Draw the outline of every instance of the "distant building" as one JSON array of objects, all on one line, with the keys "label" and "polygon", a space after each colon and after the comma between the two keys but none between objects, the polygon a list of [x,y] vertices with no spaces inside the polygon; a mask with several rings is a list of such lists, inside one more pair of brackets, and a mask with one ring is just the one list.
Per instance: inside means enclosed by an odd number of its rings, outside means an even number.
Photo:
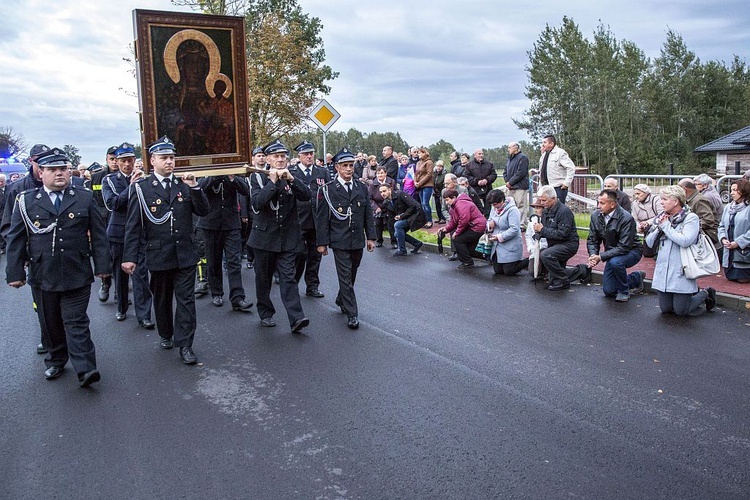
[{"label": "distant building", "polygon": [[740,161],[740,173],[742,174],[750,169],[750,125],[720,138],[714,140],[695,149],[695,153],[716,153],[716,171],[717,175],[735,174],[735,162]]}]

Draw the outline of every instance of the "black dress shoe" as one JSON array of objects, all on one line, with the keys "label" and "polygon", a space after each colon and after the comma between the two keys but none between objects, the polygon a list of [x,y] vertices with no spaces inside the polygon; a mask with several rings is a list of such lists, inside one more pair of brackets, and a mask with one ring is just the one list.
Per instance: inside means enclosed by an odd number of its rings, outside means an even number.
[{"label": "black dress shoe", "polygon": [[223,298],[220,296],[214,296],[212,300],[212,304],[217,307],[222,307],[224,302],[223,303]]},{"label": "black dress shoe", "polygon": [[105,302],[108,301],[110,293],[110,286],[103,284],[102,284],[99,291],[98,297],[101,302]]},{"label": "black dress shoe", "polygon": [[272,318],[263,318],[261,321],[261,325],[264,327],[275,327],[276,325],[275,320]]},{"label": "black dress shoe", "polygon": [[378,248],[383,246],[383,242],[376,242],[376,247],[378,247]]},{"label": "black dress shoe", "polygon": [[116,315],[116,320],[119,321],[124,321],[126,318],[126,313],[117,312]]},{"label": "black dress shoe", "polygon": [[160,347],[163,349],[172,349],[174,346],[173,339],[169,339],[162,337],[161,336],[160,343]]},{"label": "black dress shoe", "polygon": [[78,375],[79,382],[79,386],[83,388],[89,387],[92,384],[101,380],[100,373],[95,369],[88,372],[83,373]]},{"label": "black dress shoe", "polygon": [[308,318],[301,318],[293,323],[291,326],[292,333],[298,333],[304,328],[308,326],[310,322]]},{"label": "black dress shoe", "polygon": [[324,294],[320,292],[317,288],[315,288],[307,290],[306,295],[309,296],[317,298],[323,298]]},{"label": "black dress shoe", "polygon": [[474,268],[474,264],[473,262],[469,264],[467,263],[463,263],[458,266],[457,267],[458,270],[466,270]]},{"label": "black dress shoe", "polygon": [[51,380],[55,379],[59,377],[63,374],[64,367],[60,366],[51,366],[45,371],[44,375],[47,380]]},{"label": "black dress shoe", "polygon": [[457,253],[454,252],[449,258],[448,260],[450,261],[454,261],[458,260],[459,257],[458,257]]},{"label": "black dress shoe", "polygon": [[568,281],[564,281],[562,282],[557,283],[553,284],[550,284],[547,288],[548,290],[553,291],[559,291],[567,289],[571,288],[570,287],[570,285]]},{"label": "black dress shoe", "polygon": [[143,319],[138,322],[140,327],[145,329],[150,330],[155,328],[155,324],[149,319]]},{"label": "black dress shoe", "polygon": [[252,302],[248,302],[243,299],[238,302],[232,304],[232,310],[234,311],[245,312],[251,312],[250,310],[253,305],[253,303]]},{"label": "black dress shoe", "polygon": [[417,254],[421,253],[421,249],[424,243],[423,242],[419,242],[418,244],[414,246],[414,247],[411,251],[412,254]]},{"label": "black dress shoe", "polygon": [[247,269],[251,269],[255,266],[254,265],[253,261],[247,261],[246,266]]},{"label": "black dress shoe", "polygon": [[196,285],[194,289],[194,292],[195,296],[200,297],[206,295],[209,291],[209,287],[207,282],[205,281],[199,281]]},{"label": "black dress shoe", "polygon": [[398,249],[398,244],[396,243],[391,243],[391,248],[394,249]]},{"label": "black dress shoe", "polygon": [[397,251],[393,252],[392,256],[397,257],[405,256],[407,255],[407,251],[405,250],[395,250]]},{"label": "black dress shoe", "polygon": [[36,350],[37,354],[46,354],[48,351],[48,349],[41,343],[37,346]]},{"label": "black dress shoe", "polygon": [[180,356],[184,364],[192,365],[197,363],[197,358],[196,356],[190,347],[180,347]]},{"label": "black dress shoe", "polygon": [[357,329],[359,326],[358,318],[355,316],[351,316],[347,318],[347,324],[348,328],[353,329]]}]

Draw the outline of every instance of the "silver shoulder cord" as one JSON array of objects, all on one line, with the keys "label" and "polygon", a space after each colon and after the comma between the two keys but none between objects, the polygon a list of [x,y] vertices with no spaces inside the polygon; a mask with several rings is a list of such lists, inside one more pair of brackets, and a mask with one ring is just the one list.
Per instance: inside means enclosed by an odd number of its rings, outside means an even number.
[{"label": "silver shoulder cord", "polygon": [[[274,207],[274,201],[269,201],[270,208],[276,212],[276,216],[278,219],[278,212],[279,206],[278,199]],[[265,185],[262,181],[262,178],[260,174],[256,172],[255,175],[258,183],[261,188]],[[260,212],[256,210],[251,201],[250,207],[254,214],[259,214]]]},{"label": "silver shoulder cord", "polygon": [[[108,175],[107,177],[106,175],[105,179],[108,183],[109,186],[113,193],[117,196],[119,196],[119,194],[115,189],[114,185]],[[106,201],[107,200],[104,200],[104,204],[106,209],[111,212],[115,211],[113,210],[115,209],[110,209]]]},{"label": "silver shoulder cord", "polygon": [[57,219],[45,228],[37,227],[33,224],[28,215],[27,212],[25,200],[25,195],[21,193],[18,200],[18,206],[23,219],[27,228],[27,234],[29,230],[34,234],[46,234],[52,232],[52,253],[54,256],[55,252]]},{"label": "silver shoulder cord", "polygon": [[160,218],[156,218],[151,214],[146,202],[140,186],[137,182],[135,185],[136,192],[143,212],[146,216],[148,220],[152,223],[156,225],[160,225],[164,224],[167,220],[171,220],[172,214],[171,210],[167,211],[165,215]]},{"label": "silver shoulder cord", "polygon": [[352,215],[351,204],[347,209],[346,214],[342,214],[337,211],[331,203],[328,191],[328,185],[322,186],[324,197],[329,207],[331,212],[337,219],[342,221],[348,218],[350,219],[350,225],[351,223],[351,219]]}]

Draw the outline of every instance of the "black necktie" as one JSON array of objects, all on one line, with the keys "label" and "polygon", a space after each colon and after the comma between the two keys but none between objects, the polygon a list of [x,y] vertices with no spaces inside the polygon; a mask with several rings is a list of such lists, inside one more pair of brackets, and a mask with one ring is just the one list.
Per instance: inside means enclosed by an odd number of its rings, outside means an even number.
[{"label": "black necktie", "polygon": [[53,191],[54,195],[55,193],[55,198],[54,205],[57,212],[58,213],[59,213],[61,204],[61,199],[62,195],[60,191]]},{"label": "black necktie", "polygon": [[171,200],[171,183],[169,178],[165,178],[164,181],[164,186],[167,196],[168,199]]},{"label": "black necktie", "polygon": [[347,192],[351,194],[351,182],[346,182],[345,184]]},{"label": "black necktie", "polygon": [[548,185],[549,183],[547,175],[547,170],[548,156],[549,158],[550,151],[546,151],[548,152],[545,152],[542,164],[540,175],[542,185]]}]

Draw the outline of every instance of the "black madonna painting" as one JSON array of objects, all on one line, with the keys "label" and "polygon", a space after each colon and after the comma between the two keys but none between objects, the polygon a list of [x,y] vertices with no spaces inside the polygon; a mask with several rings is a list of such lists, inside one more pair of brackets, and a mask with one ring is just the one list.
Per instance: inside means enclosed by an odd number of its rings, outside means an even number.
[{"label": "black madonna painting", "polygon": [[139,80],[139,96],[141,105],[143,140],[145,145],[162,136],[168,136],[177,147],[177,167],[187,167],[245,163],[249,159],[247,140],[247,93],[243,18],[135,10]]}]

